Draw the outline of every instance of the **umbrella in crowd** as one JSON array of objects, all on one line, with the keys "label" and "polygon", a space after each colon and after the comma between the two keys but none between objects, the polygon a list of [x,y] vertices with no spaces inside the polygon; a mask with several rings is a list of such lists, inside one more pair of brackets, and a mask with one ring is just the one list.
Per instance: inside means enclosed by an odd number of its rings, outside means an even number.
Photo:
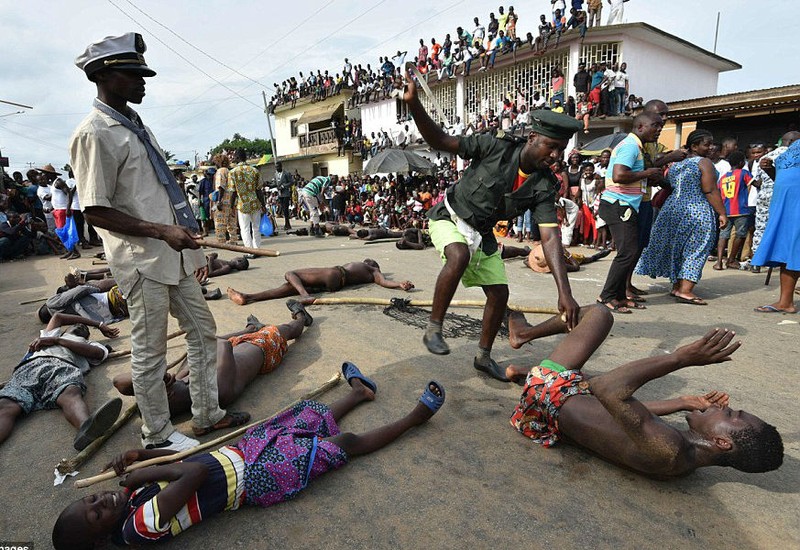
[{"label": "umbrella in crowd", "polygon": [[364,168],[364,173],[369,175],[389,173],[396,173],[407,174],[414,172],[428,174],[432,174],[434,167],[430,161],[423,157],[408,150],[389,148],[379,153],[368,161]]},{"label": "umbrella in crowd", "polygon": [[602,151],[607,149],[611,150],[625,138],[629,134],[624,132],[620,132],[596,138],[579,149],[581,155],[588,156],[592,156],[599,155]]}]

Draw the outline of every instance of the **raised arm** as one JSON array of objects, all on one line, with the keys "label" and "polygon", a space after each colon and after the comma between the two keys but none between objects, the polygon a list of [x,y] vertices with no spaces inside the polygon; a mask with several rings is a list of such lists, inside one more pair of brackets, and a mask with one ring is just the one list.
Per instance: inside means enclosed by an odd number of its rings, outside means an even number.
[{"label": "raised arm", "polygon": [[458,154],[459,150],[459,140],[455,136],[451,136],[444,132],[438,124],[434,122],[425,110],[419,99],[416,84],[411,77],[407,70],[405,76],[405,91],[403,97],[422,137],[433,149],[448,152],[452,154]]},{"label": "raised arm", "polygon": [[[659,378],[682,368],[719,363],[731,360],[731,354],[740,347],[741,342],[731,343],[735,333],[726,329],[714,329],[699,340],[681,348],[668,355],[647,358],[631,362],[599,376],[590,379],[589,383],[593,394],[640,449],[659,457],[671,450],[670,443],[678,445],[677,432],[654,421],[653,413],[641,402],[632,396],[642,385],[654,379]],[[660,438],[666,445],[651,445],[653,438]],[[663,407],[659,412],[663,413],[667,408]]]}]

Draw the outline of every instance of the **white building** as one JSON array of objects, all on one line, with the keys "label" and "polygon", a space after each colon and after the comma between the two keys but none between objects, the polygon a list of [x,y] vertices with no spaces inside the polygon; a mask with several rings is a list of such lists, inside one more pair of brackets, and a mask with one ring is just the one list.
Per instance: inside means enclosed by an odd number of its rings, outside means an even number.
[{"label": "white building", "polygon": [[[428,85],[452,124],[457,115],[466,125],[475,113],[484,113],[490,108],[498,112],[498,104],[505,97],[515,98],[517,86],[530,97],[537,91],[549,101],[551,94],[551,74],[554,68],[559,67],[566,76],[566,97],[574,96],[573,77],[580,61],[588,65],[605,61],[610,64],[626,62],[630,81],[630,92],[647,100],[657,98],[669,102],[696,97],[711,96],[717,93],[718,78],[721,72],[740,69],[740,65],[645,23],[632,23],[619,25],[593,27],[582,42],[576,29],[564,33],[557,45],[552,37],[544,55],[537,55],[526,45],[518,49],[515,55],[498,55],[494,69],[479,73],[480,62],[473,60],[470,76],[438,81],[434,73],[429,76]],[[396,128],[399,109],[393,99],[361,106],[362,131],[369,133],[388,128]],[[592,120],[590,135],[579,137],[582,141],[617,131],[627,131],[631,125],[628,117],[612,117],[605,120]],[[430,113],[433,105],[419,90],[426,107]]]},{"label": "white building", "polygon": [[[551,95],[551,75],[554,68],[562,69],[566,82],[565,98],[574,95],[573,78],[579,63],[627,63],[630,92],[647,100],[657,98],[668,102],[717,95],[719,73],[739,69],[740,65],[643,22],[590,28],[582,41],[577,30],[567,31],[558,42],[552,37],[545,53],[539,56],[526,44],[513,54],[497,55],[495,68],[479,73],[480,61],[473,60],[470,76],[438,81],[435,72],[429,76],[428,85],[452,125],[458,116],[464,125],[468,124],[474,115],[492,109],[498,112],[498,105],[505,96],[515,100],[517,87],[530,98],[536,90],[549,102]],[[346,157],[337,157],[335,139],[329,130],[331,118],[347,116],[360,117],[364,135],[386,131],[394,138],[409,124],[412,137],[409,147],[429,156],[426,145],[415,143],[419,136],[412,121],[407,121],[404,103],[391,99],[362,105],[353,112],[344,112],[349,92],[318,103],[300,103],[293,109],[283,105],[275,110],[278,158],[293,172],[297,165],[301,175],[327,173],[350,174],[361,169],[360,157],[349,152]],[[581,143],[617,131],[630,131],[630,117],[610,117],[604,120],[592,119],[589,134],[577,137]],[[422,101],[429,113],[433,113],[432,103],[420,89]]]}]

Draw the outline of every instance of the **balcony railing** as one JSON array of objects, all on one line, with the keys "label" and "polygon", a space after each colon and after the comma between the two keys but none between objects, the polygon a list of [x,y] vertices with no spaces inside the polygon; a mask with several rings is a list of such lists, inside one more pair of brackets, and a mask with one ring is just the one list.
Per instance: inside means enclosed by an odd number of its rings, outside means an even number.
[{"label": "balcony railing", "polygon": [[308,134],[302,134],[299,136],[300,142],[300,147],[303,148],[315,147],[323,145],[332,145],[335,147],[337,143],[336,135],[333,129],[328,128],[328,129],[317,130],[308,132]]}]

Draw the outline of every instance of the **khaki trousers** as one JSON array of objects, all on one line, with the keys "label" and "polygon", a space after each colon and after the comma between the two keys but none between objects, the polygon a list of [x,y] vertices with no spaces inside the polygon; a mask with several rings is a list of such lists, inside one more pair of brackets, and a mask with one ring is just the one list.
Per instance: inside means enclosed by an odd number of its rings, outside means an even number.
[{"label": "khaki trousers", "polygon": [[216,366],[216,327],[214,319],[203,297],[200,286],[194,276],[190,275],[182,279],[178,285],[167,285],[141,277],[127,297],[131,323],[131,371],[136,400],[143,419],[143,444],[156,444],[167,440],[175,430],[171,422],[166,389],[163,379],[166,372],[167,330],[168,318],[170,314],[178,320],[179,326],[186,334],[193,421],[194,425],[201,428],[213,425],[224,417],[225,411],[219,408]]}]

